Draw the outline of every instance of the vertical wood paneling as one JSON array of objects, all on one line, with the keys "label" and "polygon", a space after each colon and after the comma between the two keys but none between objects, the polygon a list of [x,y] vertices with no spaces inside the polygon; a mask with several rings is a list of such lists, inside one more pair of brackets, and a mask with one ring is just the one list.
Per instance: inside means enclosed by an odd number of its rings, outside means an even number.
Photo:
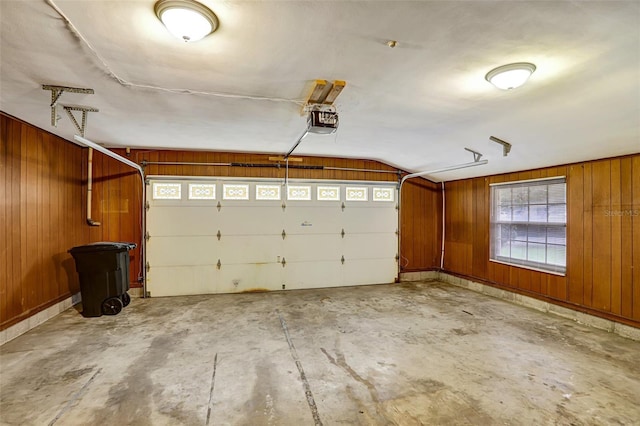
[{"label": "vertical wood paneling", "polygon": [[[40,219],[40,229],[41,245],[40,256],[44,257],[46,254],[54,252],[56,250],[54,238],[52,238],[52,229],[48,225],[51,221],[55,207],[54,198],[51,191],[56,187],[55,171],[55,167],[51,159],[52,153],[55,152],[55,145],[50,142],[49,134],[41,133],[43,140],[41,144],[41,158],[40,162],[42,165],[40,179],[41,183],[39,186],[42,188],[40,200],[42,215]],[[40,299],[48,300],[55,299],[57,292],[57,283],[54,281],[53,285],[45,286],[41,286],[42,292]],[[44,266],[42,269],[42,279],[55,275],[55,270],[53,262],[44,262]]]},{"label": "vertical wood paneling", "polygon": [[593,257],[593,299],[592,306],[598,310],[609,311],[611,303],[611,217],[606,213],[611,211],[611,161],[599,161],[593,163],[592,169],[593,195],[592,201],[593,205],[593,238],[597,248],[597,255]]},{"label": "vertical wood paneling", "polygon": [[487,270],[489,255],[489,234],[483,231],[489,227],[489,220],[490,208],[488,195],[488,180],[485,178],[477,178],[472,181],[473,189],[473,203],[472,212],[473,216],[471,234],[472,232],[472,272],[474,276],[487,276]]},{"label": "vertical wood paneling", "polygon": [[547,274],[547,285],[548,295],[553,298],[564,301],[568,299],[568,289],[566,276],[560,276]]},{"label": "vertical wood paneling", "polygon": [[[634,251],[640,251],[640,243],[638,243],[638,237],[634,239],[633,228],[633,214],[621,216],[621,275],[620,279],[621,287],[621,315],[630,319],[633,315],[633,290],[634,286],[640,286],[640,281],[633,279],[633,269],[634,261],[633,257]],[[620,173],[621,195],[621,204],[623,209],[630,209],[632,213],[638,210],[632,203],[633,197],[632,174],[632,162],[631,158],[623,158],[621,161]],[[638,168],[634,172],[639,173]],[[636,184],[635,187],[640,186]]]},{"label": "vertical wood paneling", "polygon": [[[12,131],[10,138],[6,143],[10,145],[8,161],[12,162],[12,173],[11,180],[12,188],[11,211],[9,219],[9,227],[12,231],[12,245],[10,249],[10,255],[12,258],[12,279],[7,284],[9,294],[8,299],[8,305],[6,315],[1,322],[4,322],[6,318],[11,318],[19,315],[22,310],[21,302],[22,296],[22,291],[20,283],[21,279],[21,265],[23,221],[21,215],[21,197],[23,172],[22,165],[22,156],[23,148],[21,143],[22,139],[22,125],[18,122],[11,121],[10,124]],[[3,121],[7,121],[3,115],[2,117]]]},{"label": "vertical wood paneling", "polygon": [[[104,187],[105,197],[100,201],[104,202],[102,214],[108,227],[108,235],[119,236],[120,232],[119,224],[121,215],[119,212],[119,204],[121,197],[119,191],[120,162],[114,161],[110,158],[103,156],[105,162],[104,167],[106,174],[102,180]],[[110,239],[111,241],[119,241],[120,238]]]},{"label": "vertical wood paneling", "polygon": [[[411,261],[414,257],[414,246],[411,244],[407,244],[404,240],[406,236],[412,235],[413,229],[415,228],[414,217],[408,215],[403,208],[400,212],[401,218],[400,222],[401,250],[399,264],[401,269],[406,270],[410,269]],[[413,188],[412,183],[408,183],[403,185],[401,197],[408,198],[414,203],[418,202],[418,197],[412,196]],[[408,205],[408,201],[402,204]]]},{"label": "vertical wood paneling", "polygon": [[[9,145],[7,142],[9,138],[10,127],[4,119],[0,117],[1,121],[0,132],[0,232],[0,241],[4,242],[0,246],[0,283],[8,283],[11,278],[11,260],[8,254],[12,248],[11,236],[9,232],[9,220],[11,212],[12,195],[11,192],[11,164],[9,161]],[[0,285],[0,312],[6,312],[7,308],[8,290],[7,285]]]},{"label": "vertical wood paneling", "polygon": [[632,307],[633,313],[632,315],[633,319],[640,321],[640,155],[635,155],[632,160],[632,205],[631,210],[627,212],[632,218],[633,248],[633,263],[632,268],[633,272],[632,283],[632,290],[633,298]]},{"label": "vertical wood paneling", "polygon": [[510,286],[515,288],[519,288],[520,287],[519,278],[519,270],[522,268],[509,267],[508,272],[508,276],[504,282],[509,283]]},{"label": "vertical wood paneling", "polygon": [[[51,146],[52,150],[50,156],[50,161],[52,165],[52,175],[57,177],[64,176],[64,162],[60,159],[66,157],[65,147],[69,144],[56,143],[55,139],[52,135],[48,135],[49,139],[47,143]],[[52,198],[52,202],[49,219],[49,223],[60,223],[65,214],[63,203],[64,198],[63,191],[58,191],[56,183],[51,178],[49,189]],[[51,252],[60,253],[70,248],[62,246],[62,242],[57,236],[54,230],[48,228],[51,232],[50,237],[54,244],[51,248]],[[51,290],[48,299],[54,299],[57,295],[65,293],[64,283],[62,282],[62,278],[57,278],[55,285],[50,286]],[[53,260],[51,264],[53,272],[56,276],[61,277],[64,271]]]},{"label": "vertical wood paneling", "polygon": [[532,290],[531,283],[531,271],[527,270],[523,268],[512,268],[517,272],[518,276],[518,280],[517,284],[518,288],[523,290],[528,291]]},{"label": "vertical wood paneling", "polygon": [[[503,286],[592,309],[610,315],[632,320],[640,317],[640,262],[640,155],[630,156],[488,177],[488,183],[494,183],[544,177],[567,176],[567,271],[564,277],[488,261],[489,236],[490,228],[488,217],[490,211],[489,188],[480,184],[479,178],[447,182],[447,194],[445,270]],[[470,226],[473,237],[470,241],[465,236]],[[470,245],[473,258],[467,262]]]},{"label": "vertical wood paneling", "polygon": [[402,271],[433,269],[438,267],[439,263],[438,255],[439,251],[438,246],[440,240],[438,236],[438,210],[440,201],[438,185],[422,179],[409,180],[403,185],[402,208],[400,212],[402,216],[401,225],[401,245]]},{"label": "vertical wood paneling", "polygon": [[593,229],[592,190],[592,167],[591,163],[584,163],[584,169],[583,192],[584,196],[583,205],[583,221],[582,225],[584,242],[583,247],[584,252],[583,263],[583,305],[589,307],[593,306]]},{"label": "vertical wood paneling", "polygon": [[[35,209],[30,207],[34,205],[33,199],[34,195],[35,181],[34,168],[30,164],[34,156],[35,147],[38,141],[30,143],[29,132],[30,128],[28,127],[21,132],[21,145],[22,149],[21,164],[22,177],[21,182],[20,215],[21,233],[21,273],[29,283],[33,279],[28,276],[32,268],[31,264],[36,258],[30,255],[32,248],[32,242],[35,238],[34,234],[35,214]],[[19,312],[23,312],[34,303],[32,296],[35,291],[35,286],[19,286],[20,296]]]},{"label": "vertical wood paneling", "polygon": [[[434,204],[436,205],[437,214],[435,218],[437,220],[434,226],[438,229],[437,236],[437,240],[435,243],[435,254],[434,265],[439,268],[443,260],[443,250],[444,236],[443,234],[444,230],[443,226],[444,220],[443,203],[444,205],[443,190],[442,192],[443,184],[436,184],[436,191],[434,200]],[[413,214],[417,214],[419,213],[414,211]]]},{"label": "vertical wood paneling", "polygon": [[82,224],[78,222],[83,206],[79,201],[81,196],[81,159],[82,149],[55,136],[0,113],[1,139],[0,175],[4,177],[0,183],[2,203],[0,210],[0,229],[3,246],[0,256],[0,329],[3,329],[60,301],[78,290],[77,279],[73,266],[69,267],[70,255],[66,252],[71,247],[88,242],[88,233],[82,231]]},{"label": "vertical wood paneling", "polygon": [[[44,242],[42,238],[43,221],[42,217],[44,208],[42,195],[43,193],[43,181],[42,177],[43,171],[42,152],[43,140],[43,133],[34,128],[29,128],[30,138],[35,137],[37,142],[34,146],[35,163],[33,165],[35,183],[35,187],[31,187],[32,197],[32,204],[28,207],[34,214],[35,222],[33,222],[33,238],[30,239],[31,249],[29,252],[34,259],[43,259],[43,248]],[[31,299],[29,304],[33,305],[43,298],[42,290],[43,286],[32,286]],[[38,268],[34,263],[31,273],[36,275],[37,280],[43,280],[44,264]]]},{"label": "vertical wood paneling", "polygon": [[621,216],[613,213],[623,210],[621,203],[621,193],[622,189],[620,177],[620,159],[615,159],[610,161],[610,211],[609,211],[611,235],[610,245],[611,249],[611,262],[610,275],[611,291],[609,296],[611,301],[610,306],[611,312],[617,315],[621,314],[621,290],[622,284],[621,279],[622,255],[621,251],[622,247],[622,236],[621,229],[622,221]]},{"label": "vertical wood paneling", "polygon": [[542,290],[543,288],[542,281],[546,279],[545,274],[537,273],[534,272],[536,271],[530,271],[531,288],[532,292],[539,294],[544,294]]},{"label": "vertical wood paneling", "polygon": [[574,165],[569,168],[569,172],[567,178],[567,206],[568,210],[567,215],[567,251],[568,249],[567,275],[569,283],[569,301],[581,305],[584,297],[583,280],[584,236],[582,227],[584,208],[583,203],[584,197],[583,188],[584,170],[582,165]]}]

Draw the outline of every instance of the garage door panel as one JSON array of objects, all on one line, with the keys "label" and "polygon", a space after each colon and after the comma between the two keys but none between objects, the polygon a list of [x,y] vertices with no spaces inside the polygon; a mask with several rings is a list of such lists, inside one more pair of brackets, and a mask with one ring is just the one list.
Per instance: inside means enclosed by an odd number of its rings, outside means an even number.
[{"label": "garage door panel", "polygon": [[220,226],[216,208],[203,207],[185,206],[180,207],[176,206],[169,207],[151,206],[150,211],[147,216],[147,228],[152,235],[161,236],[205,235],[215,235]]},{"label": "garage door panel", "polygon": [[306,207],[288,204],[285,213],[285,219],[289,229],[292,233],[303,234],[316,233],[339,234],[342,228],[342,223],[335,216],[342,212],[339,206],[326,206],[318,203],[314,203]]},{"label": "garage door panel", "polygon": [[312,288],[335,287],[342,285],[342,273],[341,264],[339,260],[333,261],[295,262],[287,262],[284,273],[283,281],[286,285],[286,289],[307,289]]},{"label": "garage door panel", "polygon": [[[288,200],[286,192],[282,192],[282,200],[255,200],[255,186],[259,184],[274,185],[273,180],[215,180],[217,199],[189,199],[188,184],[194,180],[177,178],[168,182],[182,184],[182,195],[180,199],[164,200],[149,199],[150,207],[147,213],[147,227],[150,237],[147,247],[147,260],[151,266],[147,283],[152,296],[186,294],[231,293],[244,291],[281,290],[284,283],[286,289],[325,287],[392,282],[398,273],[395,258],[397,251],[397,211],[394,203],[373,201],[373,187],[380,187],[382,183],[306,182],[292,180],[292,184],[311,186],[311,200]],[[225,200],[223,196],[223,184],[249,185],[249,200]],[[316,186],[321,185],[340,187],[340,201],[317,200]],[[346,188],[351,185],[368,188],[369,201],[345,201]],[[198,178],[198,182],[211,186],[208,180]]]},{"label": "garage door panel", "polygon": [[278,257],[282,255],[282,247],[283,241],[280,235],[252,235],[248,236],[223,236],[220,241],[221,245],[220,254],[221,261],[227,264],[270,263],[276,261]]},{"label": "garage door panel", "polygon": [[288,262],[303,261],[307,262],[315,260],[322,261],[338,259],[341,257],[340,250],[342,239],[340,235],[316,235],[287,235],[284,246],[283,254]]},{"label": "garage door panel", "polygon": [[219,292],[226,293],[264,291],[273,291],[282,289],[282,285],[281,281],[283,267],[280,263],[272,262],[270,263],[236,264],[222,264],[219,273]]},{"label": "garage door panel", "polygon": [[251,205],[244,206],[224,207],[220,210],[219,221],[222,233],[228,235],[261,235],[268,234],[277,235],[281,234],[283,227],[283,216],[282,207],[270,207]]},{"label": "garage door panel", "polygon": [[397,212],[394,204],[394,208],[362,208],[346,208],[342,217],[342,222],[346,233],[358,233],[375,231],[376,232],[395,232],[397,228]]},{"label": "garage door panel", "polygon": [[395,282],[396,277],[395,268],[396,263],[395,258],[384,258],[380,259],[346,259],[343,268],[343,285],[357,285],[376,284],[391,283]]},{"label": "garage door panel", "polygon": [[346,258],[369,259],[385,257],[395,258],[397,251],[397,237],[395,233],[378,234],[370,233],[368,234],[347,234],[344,239],[343,248],[342,252]]},{"label": "garage door panel", "polygon": [[[215,238],[190,236],[152,237],[147,244],[148,259],[152,259],[149,263],[154,265],[173,266],[202,265],[215,264],[220,256],[221,250],[220,244]],[[176,250],[176,247],[188,247],[188,250]]]},{"label": "garage door panel", "polygon": [[217,277],[215,265],[203,265],[201,266],[156,267],[152,267],[147,275],[147,284],[151,297],[186,295],[208,294],[217,293]]}]

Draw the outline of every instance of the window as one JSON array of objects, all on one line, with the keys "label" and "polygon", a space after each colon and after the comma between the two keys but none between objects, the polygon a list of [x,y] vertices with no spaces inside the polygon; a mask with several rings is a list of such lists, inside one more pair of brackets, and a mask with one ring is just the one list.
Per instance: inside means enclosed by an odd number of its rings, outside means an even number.
[{"label": "window", "polygon": [[368,187],[346,187],[346,201],[368,201]]},{"label": "window", "polygon": [[287,188],[287,200],[311,200],[311,186],[297,186],[289,185]]},{"label": "window", "polygon": [[256,192],[256,200],[281,200],[281,185],[261,185],[257,184],[255,188]]},{"label": "window", "polygon": [[562,177],[548,179],[491,185],[491,209],[490,260],[563,275],[566,270],[566,179]]},{"label": "window", "polygon": [[223,184],[223,200],[249,200],[249,185],[245,184]]},{"label": "window", "polygon": [[153,199],[160,199],[181,200],[181,183],[165,183],[153,182]]},{"label": "window", "polygon": [[336,186],[317,186],[317,199],[320,201],[340,201],[340,187]]}]

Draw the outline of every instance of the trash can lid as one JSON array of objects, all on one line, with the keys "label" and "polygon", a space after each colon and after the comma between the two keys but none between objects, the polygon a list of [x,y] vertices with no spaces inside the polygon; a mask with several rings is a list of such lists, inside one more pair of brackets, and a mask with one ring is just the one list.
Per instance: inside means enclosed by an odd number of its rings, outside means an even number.
[{"label": "trash can lid", "polygon": [[124,242],[96,242],[90,244],[74,247],[69,250],[70,254],[77,253],[98,252],[111,251],[126,251],[134,249],[138,246],[134,243]]}]

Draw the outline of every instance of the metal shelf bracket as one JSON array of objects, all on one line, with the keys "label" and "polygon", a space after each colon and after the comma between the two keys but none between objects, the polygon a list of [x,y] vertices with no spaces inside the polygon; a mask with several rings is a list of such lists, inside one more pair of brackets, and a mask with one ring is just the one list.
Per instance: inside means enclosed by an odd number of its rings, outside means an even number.
[{"label": "metal shelf bracket", "polygon": [[58,115],[57,117],[56,109],[57,103],[61,96],[64,92],[86,94],[94,94],[94,90],[89,88],[78,88],[65,86],[49,85],[42,85],[42,90],[51,90],[51,101],[50,105],[51,111],[51,125],[57,128]]}]

